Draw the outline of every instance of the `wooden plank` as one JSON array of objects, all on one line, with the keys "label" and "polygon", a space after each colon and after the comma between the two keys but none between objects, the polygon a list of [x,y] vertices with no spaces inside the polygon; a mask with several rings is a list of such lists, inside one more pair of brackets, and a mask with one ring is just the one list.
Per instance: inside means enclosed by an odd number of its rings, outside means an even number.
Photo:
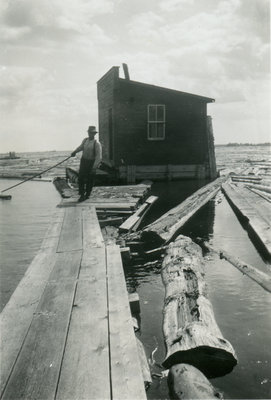
[{"label": "wooden plank", "polygon": [[151,196],[144,201],[149,204],[153,204],[158,198],[157,196]]},{"label": "wooden plank", "polygon": [[256,236],[261,243],[268,255],[271,256],[271,237],[270,232],[271,230],[270,225],[271,211],[270,204],[266,200],[244,188],[238,187],[228,184],[223,184],[222,187],[223,191],[233,207],[248,223],[248,226]]},{"label": "wooden plank", "polygon": [[135,232],[138,228],[145,216],[147,214],[151,207],[158,198],[157,196],[150,196],[146,201],[146,202],[148,205],[148,206],[140,216],[140,217],[137,222],[136,222],[132,228],[132,232],[133,231]]},{"label": "wooden plank", "polygon": [[144,347],[141,341],[136,337],[137,346],[140,362],[142,373],[143,378],[145,385],[146,383],[147,388],[149,384],[152,383],[152,379],[149,364],[148,359],[147,359]]},{"label": "wooden plank", "polygon": [[40,250],[31,263],[24,276],[15,290],[9,301],[3,310],[0,317],[1,345],[0,349],[1,359],[1,382],[0,393],[2,393],[15,362],[32,320],[35,311],[38,305],[50,274],[56,262],[55,252],[58,244],[58,239],[62,226],[64,210],[59,210],[52,216],[52,222],[47,231]]},{"label": "wooden plank", "polygon": [[140,214],[144,212],[144,211],[148,206],[148,204],[146,202],[140,206],[138,210],[125,221],[124,222],[119,228],[122,231],[129,231],[136,223],[140,218]]},{"label": "wooden plank", "polygon": [[112,399],[146,399],[146,395],[144,385],[139,359],[137,351],[137,347],[130,313],[128,297],[119,248],[119,246],[112,245],[106,247],[107,257],[108,291],[109,309],[109,320],[111,372],[112,394]]},{"label": "wooden plank", "polygon": [[104,227],[108,225],[115,226],[119,226],[123,221],[123,217],[107,217],[109,218],[105,218],[99,219],[99,221],[100,227]]},{"label": "wooden plank", "polygon": [[35,313],[30,327],[17,360],[11,374],[3,395],[2,399],[23,399],[27,400],[34,399],[54,399],[61,365],[66,338],[73,302],[77,276],[81,258],[81,251],[67,254],[59,254],[54,270],[51,274],[53,278],[59,277],[57,280],[52,279],[46,286],[39,305]]},{"label": "wooden plank", "polygon": [[222,183],[226,180],[226,177],[221,177],[201,188],[177,206],[173,208],[163,215],[158,219],[143,229],[142,238],[144,240],[149,240],[158,245],[169,242],[175,234],[199,209],[216,195],[221,188]]},{"label": "wooden plank", "polygon": [[157,196],[150,196],[138,209],[135,213],[126,220],[119,228],[122,231],[128,231],[139,225],[145,215],[147,211],[150,207],[158,198]]},{"label": "wooden plank", "polygon": [[[114,202],[109,203],[105,203],[101,201],[96,203],[91,203],[92,206],[96,206],[95,207],[97,210],[102,209],[107,209],[114,210],[112,209],[121,210],[131,210],[135,208],[137,203],[136,201],[134,204],[130,203],[127,204],[126,202],[118,203],[112,203]],[[89,204],[87,199],[85,202],[79,203],[77,208],[88,206],[89,208],[90,202]]]},{"label": "wooden plank", "polygon": [[83,257],[84,261],[83,269],[81,269],[76,294],[64,356],[56,399],[111,399],[110,386],[109,363],[108,329],[107,310],[107,293],[106,272],[105,251],[104,247],[96,247]]},{"label": "wooden plank", "polygon": [[62,230],[60,235],[58,248],[56,252],[61,252],[77,250],[81,250],[83,245],[82,240],[82,228],[81,213],[81,209],[76,207],[71,208],[66,208],[65,213]]},{"label": "wooden plank", "polygon": [[83,232],[83,248],[85,249],[89,247],[100,247],[104,245],[104,242],[97,215],[96,212],[95,207],[90,207],[82,210]]},{"label": "wooden plank", "polygon": [[257,194],[269,202],[271,202],[271,195],[262,191],[260,191],[256,189],[249,186],[246,186],[249,190]]}]

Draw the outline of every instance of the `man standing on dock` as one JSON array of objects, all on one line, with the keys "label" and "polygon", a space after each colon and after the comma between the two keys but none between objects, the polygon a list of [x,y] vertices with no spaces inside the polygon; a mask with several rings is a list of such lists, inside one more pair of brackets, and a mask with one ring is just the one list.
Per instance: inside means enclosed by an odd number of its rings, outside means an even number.
[{"label": "man standing on dock", "polygon": [[77,201],[81,202],[89,198],[91,192],[94,184],[94,180],[97,168],[100,162],[101,162],[102,154],[101,144],[96,140],[94,138],[97,132],[96,127],[94,126],[89,126],[88,131],[88,138],[85,138],[79,147],[74,150],[71,154],[72,158],[77,154],[75,153],[82,151],[82,155],[80,163],[79,174],[79,193],[80,197]]}]

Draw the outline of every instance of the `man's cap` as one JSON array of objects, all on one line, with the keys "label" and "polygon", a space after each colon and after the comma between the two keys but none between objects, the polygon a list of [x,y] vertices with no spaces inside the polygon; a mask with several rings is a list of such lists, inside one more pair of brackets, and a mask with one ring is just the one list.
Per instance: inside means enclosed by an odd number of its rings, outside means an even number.
[{"label": "man's cap", "polygon": [[97,131],[95,126],[89,126],[88,128],[88,132],[95,133],[96,135]]}]

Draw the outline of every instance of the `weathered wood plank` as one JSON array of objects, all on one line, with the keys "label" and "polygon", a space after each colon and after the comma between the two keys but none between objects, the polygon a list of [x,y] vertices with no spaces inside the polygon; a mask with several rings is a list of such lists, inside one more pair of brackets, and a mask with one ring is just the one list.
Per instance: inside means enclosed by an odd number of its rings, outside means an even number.
[{"label": "weathered wood plank", "polygon": [[72,305],[71,292],[73,296],[75,287],[75,283],[67,282],[61,285],[56,283],[48,284],[46,288],[45,294],[51,296],[51,306],[47,307],[41,306],[34,317],[29,331],[19,356],[5,390],[2,399],[23,399],[27,400],[34,399],[54,399],[65,341],[65,331],[68,325],[69,319],[66,312],[63,314],[65,307],[71,310]]},{"label": "weathered wood plank", "polygon": [[119,228],[122,231],[129,231],[135,224],[140,218],[140,214],[144,212],[144,210],[148,207],[148,203],[145,202],[140,206],[138,210],[125,221],[124,222]]},{"label": "weathered wood plank", "polygon": [[152,383],[152,379],[150,371],[150,367],[146,355],[144,347],[141,341],[136,337],[137,348],[140,362],[143,379],[146,386],[148,386],[148,384]]},{"label": "weathered wood plank", "polygon": [[150,196],[146,201],[146,202],[149,206],[141,213],[140,217],[136,223],[134,225],[131,230],[135,232],[136,231],[150,209],[153,204],[155,203],[158,198],[157,196]]},{"label": "weathered wood plank", "polygon": [[81,250],[83,245],[82,240],[82,226],[81,213],[81,209],[76,207],[71,208],[66,208],[65,213],[62,230],[60,235],[58,248],[56,252],[61,252],[77,250]]},{"label": "weathered wood plank", "polygon": [[76,284],[76,280],[81,258],[81,251],[67,254],[58,254],[54,270],[51,274],[52,280],[48,282],[46,286],[19,355],[11,374],[3,395],[2,399],[23,399],[27,400],[34,399],[54,399],[60,370],[73,301]]},{"label": "weathered wood plank", "polygon": [[142,234],[142,239],[146,241],[151,241],[155,243],[155,245],[169,242],[179,229],[205,204],[217,194],[220,189],[223,182],[228,178],[223,177],[219,178],[198,190],[179,205],[166,213],[157,220],[143,229]]},{"label": "weathered wood plank", "polygon": [[108,284],[109,316],[110,343],[111,365],[112,398],[117,399],[146,399],[143,379],[137,351],[137,347],[129,308],[129,304],[119,247],[112,245],[107,247],[107,262]]},{"label": "weathered wood plank", "polygon": [[52,216],[52,222],[47,231],[40,250],[31,263],[24,276],[3,310],[0,317],[1,345],[0,349],[1,359],[1,385],[0,392],[2,392],[6,384],[30,325],[35,311],[38,305],[48,279],[56,261],[55,253],[58,243],[59,236],[62,226],[64,214],[64,210],[59,210]]},{"label": "weathered wood plank", "polygon": [[82,209],[83,232],[83,248],[86,249],[89,247],[99,247],[104,245],[104,242],[99,223],[95,208],[96,207],[88,207],[90,208],[86,208]]},{"label": "weathered wood plank", "polygon": [[105,247],[95,247],[84,254],[70,324],[58,388],[56,399],[111,399],[110,387],[109,364],[108,330],[107,307],[107,293],[106,272]]},{"label": "weathered wood plank", "polygon": [[246,186],[249,190],[255,193],[263,198],[269,202],[271,202],[271,194],[269,194],[265,192],[258,190],[249,186]]},{"label": "weathered wood plank", "polygon": [[263,185],[259,185],[261,184],[257,185],[251,184],[250,187],[251,187],[258,190],[265,192],[270,194],[271,192],[271,186]]},{"label": "weathered wood plank", "polygon": [[119,228],[122,231],[129,231],[134,228],[134,227],[139,225],[145,215],[147,211],[150,207],[158,198],[157,196],[150,196],[137,210],[134,214],[127,219]]},{"label": "weathered wood plank", "polygon": [[264,199],[245,188],[234,186],[226,183],[222,185],[222,189],[228,199],[233,207],[247,222],[249,227],[256,236],[268,255],[271,256],[271,228],[270,224],[271,212],[270,203]]}]

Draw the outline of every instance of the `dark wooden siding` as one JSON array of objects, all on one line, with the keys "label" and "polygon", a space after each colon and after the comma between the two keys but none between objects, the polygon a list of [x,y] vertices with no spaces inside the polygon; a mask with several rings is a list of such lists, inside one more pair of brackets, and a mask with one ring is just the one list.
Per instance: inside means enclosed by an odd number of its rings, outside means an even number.
[{"label": "dark wooden siding", "polygon": [[112,159],[110,152],[114,152],[115,145],[114,141],[115,139],[114,130],[114,88],[118,81],[118,67],[113,67],[98,81],[97,86],[98,96],[99,118],[99,139],[102,144],[103,152],[103,159]]},{"label": "dark wooden siding", "polygon": [[[115,140],[114,156],[116,165],[120,165],[122,159],[126,165],[185,164],[202,164],[208,160],[207,134],[206,131],[206,102],[194,96],[166,90],[161,88],[149,87],[120,79],[115,90],[113,117],[114,118]],[[150,141],[147,137],[147,108],[148,104],[164,104],[166,109],[165,140],[157,141]]]}]

